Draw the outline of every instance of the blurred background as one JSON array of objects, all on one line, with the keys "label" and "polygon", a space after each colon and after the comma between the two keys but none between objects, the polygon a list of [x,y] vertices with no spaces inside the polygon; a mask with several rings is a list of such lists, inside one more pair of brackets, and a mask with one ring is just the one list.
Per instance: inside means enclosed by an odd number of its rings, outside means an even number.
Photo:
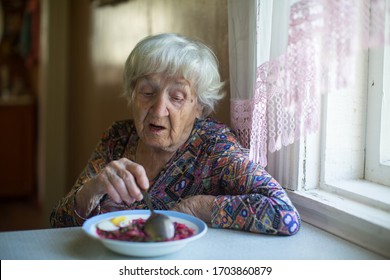
[{"label": "blurred background", "polygon": [[49,215],[56,202],[68,192],[80,173],[104,130],[117,120],[130,118],[126,100],[122,98],[122,73],[125,60],[136,43],[145,36],[166,32],[180,33],[200,39],[213,49],[219,59],[221,76],[226,83],[226,95],[219,105],[213,117],[230,125],[228,45],[227,0],[1,0],[0,19],[0,210],[0,231],[32,229],[49,227]]}]

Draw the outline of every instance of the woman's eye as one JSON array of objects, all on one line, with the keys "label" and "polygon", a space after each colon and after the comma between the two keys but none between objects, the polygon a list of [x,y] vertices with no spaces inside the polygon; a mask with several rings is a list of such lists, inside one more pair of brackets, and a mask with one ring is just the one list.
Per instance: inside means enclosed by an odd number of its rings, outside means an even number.
[{"label": "woman's eye", "polygon": [[147,97],[149,97],[153,96],[154,93],[151,91],[143,91],[145,92],[141,92],[141,94]]},{"label": "woman's eye", "polygon": [[181,103],[185,101],[185,95],[179,91],[175,91],[177,92],[173,92],[170,96],[172,101],[173,100],[175,102]]},{"label": "woman's eye", "polygon": [[182,105],[185,99],[183,97],[175,96],[173,97],[171,97],[171,99],[174,103],[179,104],[181,105],[181,103]]},{"label": "woman's eye", "polygon": [[176,101],[180,101],[185,100],[181,97],[173,97],[173,100]]}]

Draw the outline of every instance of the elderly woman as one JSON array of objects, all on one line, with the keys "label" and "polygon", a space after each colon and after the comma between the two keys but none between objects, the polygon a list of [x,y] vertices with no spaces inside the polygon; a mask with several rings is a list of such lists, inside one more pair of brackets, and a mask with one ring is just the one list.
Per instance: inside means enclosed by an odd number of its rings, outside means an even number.
[{"label": "elderly woman", "polygon": [[250,160],[248,156],[248,151],[241,146],[232,130],[226,126],[208,117],[215,105],[223,96],[217,61],[212,51],[200,42],[174,34],[163,34],[146,38],[137,44],[126,61],[124,75],[125,94],[128,99],[133,119],[114,123],[103,136],[70,193],[60,201],[53,211],[50,219],[53,227],[80,226],[89,217],[106,212],[129,209],[147,209],[140,190],[144,190],[150,193],[155,209],[174,210],[193,215],[217,228],[228,228],[268,234],[291,235],[296,233],[301,225],[299,215],[283,189],[274,178],[269,175],[262,166]]}]

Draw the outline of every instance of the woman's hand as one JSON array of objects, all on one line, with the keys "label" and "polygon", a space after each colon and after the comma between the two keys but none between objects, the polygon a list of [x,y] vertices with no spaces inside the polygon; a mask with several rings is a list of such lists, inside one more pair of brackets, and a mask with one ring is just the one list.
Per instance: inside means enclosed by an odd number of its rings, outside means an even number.
[{"label": "woman's hand", "polygon": [[149,182],[144,168],[140,165],[126,158],[122,158],[111,162],[104,167],[99,174],[84,184],[84,185],[77,194],[76,199],[77,212],[84,216],[88,216],[91,211],[95,208],[101,197],[107,193],[116,203],[121,203],[123,202],[128,205],[132,203],[136,200],[140,201],[143,197],[141,193],[141,189],[146,191],[149,187]]},{"label": "woman's hand", "polygon": [[212,208],[212,204],[215,196],[207,195],[197,195],[181,200],[181,202],[175,205],[171,210],[181,212],[192,215],[202,220],[207,223],[211,223]]}]

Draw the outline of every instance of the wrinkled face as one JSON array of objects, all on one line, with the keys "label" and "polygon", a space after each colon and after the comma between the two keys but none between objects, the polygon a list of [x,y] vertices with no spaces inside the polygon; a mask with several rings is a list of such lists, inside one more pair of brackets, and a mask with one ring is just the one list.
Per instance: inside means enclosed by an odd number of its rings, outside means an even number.
[{"label": "wrinkled face", "polygon": [[178,149],[188,138],[191,132],[195,119],[201,116],[202,108],[197,102],[196,94],[188,81],[182,78],[172,77],[168,77],[162,74],[154,74],[140,78],[137,82],[135,89],[134,99],[132,103],[132,110],[137,132],[142,142],[152,148],[172,152]]}]

